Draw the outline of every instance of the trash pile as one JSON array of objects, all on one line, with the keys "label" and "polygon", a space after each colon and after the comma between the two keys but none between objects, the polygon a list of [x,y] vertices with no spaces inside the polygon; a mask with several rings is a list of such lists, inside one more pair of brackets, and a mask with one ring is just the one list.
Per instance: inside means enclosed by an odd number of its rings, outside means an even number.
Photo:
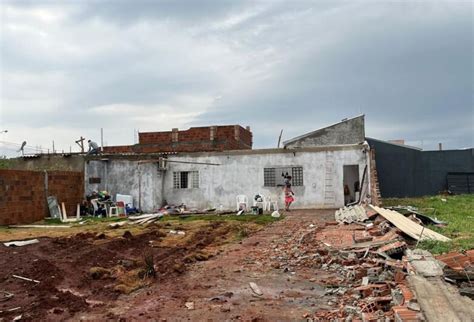
[{"label": "trash pile", "polygon": [[432,239],[445,241],[450,239],[427,228],[395,211],[373,206],[355,206],[338,210],[335,214],[336,222],[328,222],[321,226],[311,224],[301,235],[289,236],[287,243],[275,245],[271,251],[272,267],[294,274],[298,271],[315,269],[314,281],[326,286],[326,294],[330,299],[327,304],[331,309],[315,312],[313,317],[317,322],[336,319],[371,321],[383,320],[412,321],[424,320],[420,308],[408,286],[406,279],[408,272],[413,270],[406,254],[409,244],[414,244],[415,240]]},{"label": "trash pile", "polygon": [[474,250],[469,250],[463,253],[459,252],[452,252],[437,256],[436,259],[442,263],[444,278],[446,281],[456,285],[459,289],[460,294],[474,299]]}]

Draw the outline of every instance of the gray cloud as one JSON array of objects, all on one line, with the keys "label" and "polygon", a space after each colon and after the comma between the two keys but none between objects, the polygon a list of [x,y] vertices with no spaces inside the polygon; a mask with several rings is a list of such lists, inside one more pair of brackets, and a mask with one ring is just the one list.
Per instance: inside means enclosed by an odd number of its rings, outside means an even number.
[{"label": "gray cloud", "polygon": [[196,125],[241,123],[253,127],[256,147],[274,147],[280,129],[284,128],[284,137],[288,138],[360,113],[366,113],[367,135],[383,139],[404,138],[426,148],[435,148],[436,142],[444,142],[447,149],[474,146],[473,75],[473,12],[471,2],[432,2],[300,1],[296,2],[156,1],[17,2],[4,2],[2,6],[1,90],[0,127],[9,128],[8,140],[18,142],[26,139],[34,145],[47,145],[54,139],[66,150],[79,135],[97,138],[100,127],[104,127],[108,144],[133,144],[133,129],[159,130]]}]

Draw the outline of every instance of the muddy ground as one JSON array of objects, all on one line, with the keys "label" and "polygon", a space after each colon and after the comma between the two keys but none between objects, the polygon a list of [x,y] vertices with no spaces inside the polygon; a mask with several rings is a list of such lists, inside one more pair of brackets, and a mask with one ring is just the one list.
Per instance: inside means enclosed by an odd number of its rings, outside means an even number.
[{"label": "muddy ground", "polygon": [[[68,237],[40,238],[39,244],[10,248],[0,245],[0,290],[15,295],[10,298],[0,298],[0,319],[7,321],[19,316],[24,320],[120,320],[153,319],[170,321],[193,320],[223,321],[227,320],[272,321],[303,320],[319,309],[329,309],[331,301],[324,291],[329,281],[338,279],[326,271],[304,268],[294,272],[275,265],[273,249],[295,234],[300,234],[310,225],[322,225],[333,218],[333,211],[294,211],[283,220],[271,224],[262,229],[254,225],[231,222],[211,222],[175,224],[165,223],[150,226],[139,233],[135,230],[131,234],[125,228],[102,234],[94,232],[75,233]],[[156,277],[144,263],[145,258],[153,258]],[[257,296],[249,286],[249,282],[254,282],[261,288],[263,295]],[[37,283],[13,278],[13,274],[41,281]],[[186,231],[185,235],[169,235],[170,228]],[[246,237],[240,243],[236,237]]]}]

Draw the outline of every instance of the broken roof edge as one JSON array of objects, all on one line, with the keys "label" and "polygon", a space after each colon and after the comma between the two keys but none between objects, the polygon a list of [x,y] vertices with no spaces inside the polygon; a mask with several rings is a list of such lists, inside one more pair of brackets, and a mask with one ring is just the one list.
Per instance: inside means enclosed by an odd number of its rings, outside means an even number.
[{"label": "broken roof edge", "polygon": [[365,116],[365,114],[361,114],[354,117],[341,120],[341,121],[335,123],[318,129],[301,135],[290,139],[285,141],[283,141],[283,146],[297,141],[312,135],[315,134],[320,131],[337,125],[343,123],[359,118],[364,118]]},{"label": "broken roof edge", "polygon": [[279,148],[254,149],[236,150],[214,151],[188,152],[153,153],[138,153],[116,154],[118,153],[110,154],[104,154],[85,156],[85,160],[118,159],[125,159],[129,158],[136,159],[150,159],[162,156],[179,157],[192,157],[222,155],[249,155],[268,154],[289,153],[312,152],[347,150],[351,150],[363,148],[365,146],[364,142],[359,144],[335,145],[291,149]]},{"label": "broken roof edge", "polygon": [[[423,149],[416,147],[408,145],[400,144],[388,141],[377,139],[369,137],[366,137],[366,140],[372,140],[378,142],[392,145],[400,147],[407,148],[420,151],[423,151]],[[370,143],[369,144],[370,146]]]}]

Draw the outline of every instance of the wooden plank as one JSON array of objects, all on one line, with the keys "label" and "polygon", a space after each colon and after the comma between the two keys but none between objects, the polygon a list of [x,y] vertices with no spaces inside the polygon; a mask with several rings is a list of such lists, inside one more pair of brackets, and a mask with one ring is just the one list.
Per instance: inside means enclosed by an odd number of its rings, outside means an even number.
[{"label": "wooden plank", "polygon": [[416,240],[436,240],[446,242],[451,240],[451,239],[431,230],[416,223],[399,213],[395,211],[382,208],[376,206],[370,205],[371,208],[383,217],[392,223],[392,224],[405,233]]}]

